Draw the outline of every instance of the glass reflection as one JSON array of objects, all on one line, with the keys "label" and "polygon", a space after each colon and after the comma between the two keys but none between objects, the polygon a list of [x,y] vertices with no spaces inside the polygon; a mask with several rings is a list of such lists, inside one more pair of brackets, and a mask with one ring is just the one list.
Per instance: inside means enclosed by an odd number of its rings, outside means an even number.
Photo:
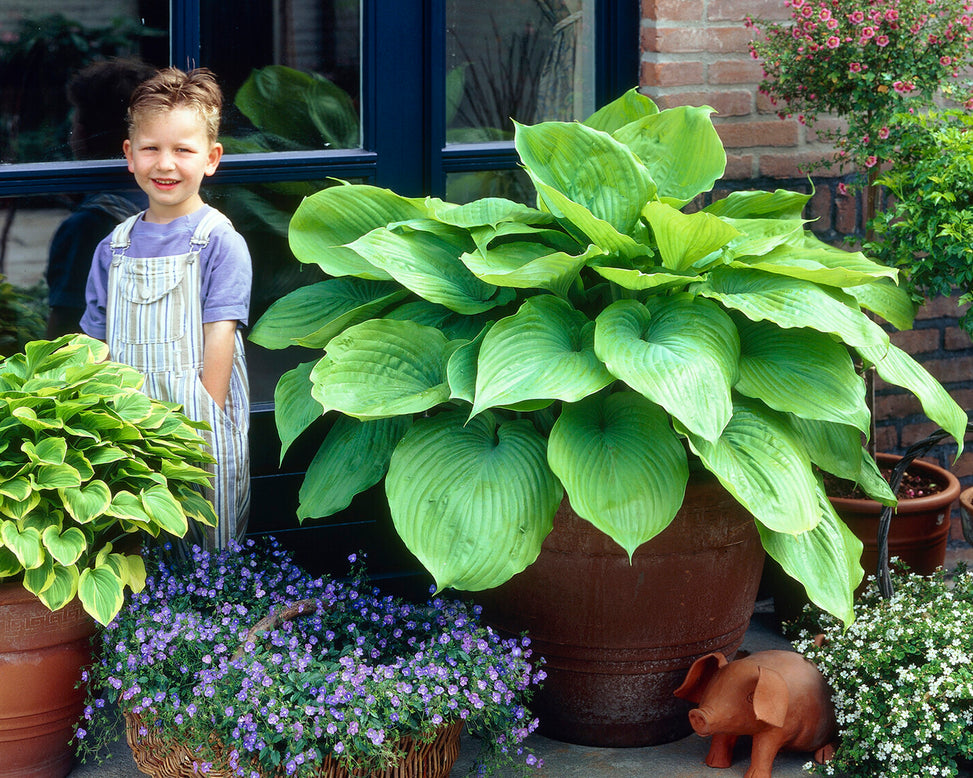
[{"label": "glass reflection", "polygon": [[512,135],[511,117],[524,124],[550,120],[571,120],[584,118],[594,110],[593,0],[496,0],[488,4],[473,0],[447,0],[447,142],[452,143],[471,143],[510,139]]}]

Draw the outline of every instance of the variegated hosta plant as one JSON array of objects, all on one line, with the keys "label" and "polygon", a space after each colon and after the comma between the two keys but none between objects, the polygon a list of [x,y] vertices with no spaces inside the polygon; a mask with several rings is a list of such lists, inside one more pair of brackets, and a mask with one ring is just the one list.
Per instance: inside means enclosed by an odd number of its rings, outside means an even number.
[{"label": "variegated hosta plant", "polygon": [[368,185],[336,185],[305,200],[290,223],[290,244],[299,261],[322,268],[326,277],[279,300],[258,323],[251,338],[272,349],[296,345],[324,349],[323,357],[284,374],[276,390],[277,420],[283,451],[323,412],[335,419],[306,475],[300,495],[300,518],[330,515],[383,477],[395,529],[441,587],[481,590],[502,583],[534,561],[565,491],[575,511],[632,553],[669,524],[683,501],[691,465],[701,463],[753,514],[766,551],[803,584],[812,600],[847,621],[852,618],[852,593],[861,578],[860,545],[831,509],[816,467],[855,481],[885,504],[895,499],[861,442],[871,420],[855,358],[916,395],[929,417],[962,440],[967,417],[935,380],[895,345],[867,311],[902,329],[912,324],[909,296],[896,285],[895,270],[816,240],[801,215],[809,196],[785,191],[737,191],[694,212],[684,207],[712,188],[725,169],[725,153],[706,107],[659,108],[634,90],[580,123],[552,122],[516,127],[516,150],[537,191],[535,207],[492,198],[457,206],[434,198],[408,198]]},{"label": "variegated hosta plant", "polygon": [[139,592],[147,575],[141,558],[126,540],[137,541],[137,534],[184,536],[192,519],[213,526],[217,520],[212,506],[196,489],[210,477],[199,465],[213,461],[194,423],[173,406],[151,399],[139,391],[143,377],[131,367],[108,361],[107,345],[80,334],[26,344],[25,351],[0,361],[0,582],[20,582],[52,610],[57,610],[78,596],[85,610],[100,623],[107,624],[121,608],[125,586]]}]

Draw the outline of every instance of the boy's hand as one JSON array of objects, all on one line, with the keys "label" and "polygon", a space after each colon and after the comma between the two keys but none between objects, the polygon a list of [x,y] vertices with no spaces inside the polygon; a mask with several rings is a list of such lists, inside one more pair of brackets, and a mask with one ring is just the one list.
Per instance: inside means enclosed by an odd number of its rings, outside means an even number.
[{"label": "boy's hand", "polygon": [[206,390],[221,409],[224,407],[229,388],[232,371],[236,329],[238,324],[236,320],[203,323],[203,366],[200,380]]}]

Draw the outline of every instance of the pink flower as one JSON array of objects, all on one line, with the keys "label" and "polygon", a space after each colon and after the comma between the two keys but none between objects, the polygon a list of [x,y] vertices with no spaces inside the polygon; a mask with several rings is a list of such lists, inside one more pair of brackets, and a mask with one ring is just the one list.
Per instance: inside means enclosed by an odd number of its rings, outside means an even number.
[{"label": "pink flower", "polygon": [[892,8],[886,11],[885,16],[886,20],[891,21],[897,21],[899,17],[899,13],[896,9]]},{"label": "pink flower", "polygon": [[952,58],[948,56],[942,56],[940,59],[940,63],[945,66],[949,66],[952,62]]},{"label": "pink flower", "polygon": [[890,41],[888,35],[882,35],[875,38],[875,43],[880,47],[884,47],[888,45]]},{"label": "pink flower", "polygon": [[908,94],[915,90],[915,85],[909,82],[899,80],[892,83],[895,90],[901,94]]},{"label": "pink flower", "polygon": [[837,191],[839,195],[843,196],[847,196],[849,193],[847,185],[843,182],[839,182],[837,186]]},{"label": "pink flower", "polygon": [[819,12],[819,19],[822,21],[828,21],[831,17],[831,12],[826,7],[822,7]]},{"label": "pink flower", "polygon": [[883,126],[878,133],[878,137],[883,140],[887,139],[890,134],[889,128],[887,126]]},{"label": "pink flower", "polygon": [[878,161],[876,155],[870,155],[865,159],[865,164],[867,168],[871,168],[875,166]]},{"label": "pink flower", "polygon": [[854,24],[860,24],[864,21],[865,17],[863,11],[855,11],[848,16],[850,21]]},{"label": "pink flower", "polygon": [[841,42],[839,37],[835,36],[832,36],[827,39],[826,44],[828,48],[835,49],[839,46]]},{"label": "pink flower", "polygon": [[862,28],[861,35],[861,40],[866,41],[871,38],[875,36],[875,30],[871,26],[867,26]]},{"label": "pink flower", "polygon": [[805,18],[809,18],[814,15],[814,9],[810,6],[805,6],[801,9],[801,13]]},{"label": "pink flower", "polygon": [[828,29],[833,30],[837,29],[839,25],[838,20],[832,18],[827,21],[826,25]]},{"label": "pink flower", "polygon": [[858,73],[862,71],[862,65],[857,62],[853,62],[849,64],[849,71],[854,73]]}]

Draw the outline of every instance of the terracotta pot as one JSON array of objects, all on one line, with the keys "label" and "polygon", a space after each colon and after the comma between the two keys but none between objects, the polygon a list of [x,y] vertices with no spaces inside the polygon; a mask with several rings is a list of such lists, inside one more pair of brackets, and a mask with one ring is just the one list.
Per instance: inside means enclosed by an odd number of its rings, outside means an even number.
[{"label": "terracotta pot", "polygon": [[672,696],[695,659],[717,650],[732,658],[742,641],[752,614],[764,554],[752,517],[707,473],[691,478],[684,505],[670,527],[636,550],[631,565],[623,548],[575,514],[565,498],[537,561],[502,587],[476,595],[487,621],[506,634],[528,632],[536,655],[546,658],[547,681],[534,698],[533,711],[540,719],[542,734],[564,741],[595,746],[642,746],[668,742],[691,734],[688,714],[691,704]]},{"label": "terracotta pot", "polygon": [[[890,525],[888,542],[890,559],[897,556],[907,563],[912,571],[925,575],[930,574],[943,565],[950,526],[950,512],[961,491],[958,479],[948,471],[927,461],[915,460],[909,467],[910,472],[922,472],[925,476],[942,484],[944,488],[939,493],[923,497],[900,499]],[[837,512],[864,545],[862,565],[867,575],[875,575],[878,563],[878,523],[883,506],[873,500],[830,497],[830,501]],[[892,468],[901,457],[889,454],[877,454],[876,459],[881,469]]]},{"label": "terracotta pot", "polygon": [[963,534],[967,542],[973,545],[973,486],[960,493],[959,500]]},{"label": "terracotta pot", "polygon": [[83,667],[91,662],[90,636],[95,632],[95,624],[76,599],[57,612],[51,612],[32,594],[18,584],[1,584],[0,589],[0,778],[63,778],[72,770],[73,748],[69,743],[73,736],[73,728],[83,709],[84,691],[77,688]]}]

